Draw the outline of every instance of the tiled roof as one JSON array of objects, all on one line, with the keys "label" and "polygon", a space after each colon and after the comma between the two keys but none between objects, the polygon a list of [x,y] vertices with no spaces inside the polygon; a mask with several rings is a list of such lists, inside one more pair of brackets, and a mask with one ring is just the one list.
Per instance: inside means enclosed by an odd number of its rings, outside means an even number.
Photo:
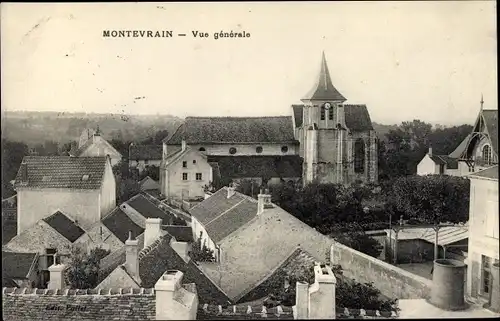
[{"label": "tiled roof", "polygon": [[192,216],[196,217],[199,222],[204,225],[207,233],[214,242],[219,242],[248,222],[257,215],[257,201],[247,196],[237,192],[228,199],[227,197],[228,189],[224,187],[191,209],[190,212]]},{"label": "tiled roof", "polygon": [[26,253],[8,252],[2,251],[2,276],[7,277],[13,279],[18,278],[22,279],[27,277],[33,265],[37,263],[36,261],[38,257],[37,253]]},{"label": "tiled roof", "polygon": [[[361,131],[366,131],[373,130],[373,128],[369,113],[366,105],[354,105],[344,104],[344,110],[346,126],[352,131],[356,132]],[[303,111],[304,105],[292,105],[293,110],[296,123],[295,124],[296,127],[299,127],[303,125]]]},{"label": "tiled roof", "polygon": [[[27,165],[27,169],[28,183],[21,183],[21,174],[22,164],[17,174],[15,187],[54,188],[91,189],[100,189],[102,182],[107,160],[106,157],[77,157],[55,156],[25,156],[23,160]],[[83,178],[84,175],[89,175],[88,180]]]},{"label": "tiled roof", "polygon": [[434,163],[441,165],[445,165],[446,164],[448,169],[458,169],[458,160],[447,155],[435,155],[433,154],[432,156],[428,156],[434,161]]},{"label": "tiled roof", "polygon": [[285,156],[208,156],[207,159],[209,163],[217,163],[220,175],[223,179],[230,178],[261,177],[297,178],[302,176],[302,167],[303,159],[298,155],[289,155]]},{"label": "tiled roof", "polygon": [[193,234],[191,227],[187,226],[171,225],[165,225],[161,228],[166,231],[176,239],[177,241],[182,242],[193,242]]},{"label": "tiled roof", "polygon": [[315,84],[311,90],[305,95],[304,100],[324,100],[341,101],[345,101],[346,99],[333,85],[331,79],[324,53],[323,52],[320,71],[319,76]]},{"label": "tiled roof", "polygon": [[144,232],[144,229],[133,222],[128,216],[128,215],[121,210],[120,207],[116,207],[113,211],[102,220],[102,223],[119,239],[124,243],[128,239],[129,235],[129,231],[131,231],[133,237],[136,237]]},{"label": "tiled roof", "polygon": [[499,174],[499,169],[498,165],[496,165],[491,167],[490,167],[481,171],[468,175],[470,177],[480,177],[494,179],[498,180]]},{"label": "tiled roof", "polygon": [[132,160],[161,160],[162,158],[162,145],[135,145],[135,144],[130,146],[129,151],[129,159]]},{"label": "tiled roof", "polygon": [[58,211],[50,216],[43,219],[46,223],[72,243],[85,233],[75,222],[70,219],[65,215],[59,211]]},{"label": "tiled roof", "polygon": [[297,248],[284,262],[273,271],[271,271],[270,275],[259,284],[254,287],[247,293],[240,298],[237,302],[247,302],[257,300],[265,297],[270,294],[269,292],[273,285],[280,284],[284,285],[284,280],[281,279],[283,275],[296,275],[301,273],[306,269],[308,269],[312,266],[314,266],[315,258],[307,252],[299,248]]},{"label": "tiled roof", "polygon": [[162,210],[144,196],[142,194],[138,194],[130,199],[130,200],[126,202],[129,206],[133,208],[143,216],[147,218],[161,218],[164,225],[165,224],[170,224],[171,221],[175,219],[175,215],[166,212]]},{"label": "tiled roof", "polygon": [[285,143],[297,142],[294,136],[292,120],[291,116],[278,116],[274,117],[187,117],[185,123],[180,126],[172,136],[166,139],[167,144],[180,144],[183,139],[189,144],[212,143]]},{"label": "tiled roof", "polygon": [[142,281],[141,287],[153,287],[157,281],[163,274],[166,270],[178,270],[184,272],[183,283],[195,283],[200,304],[202,302],[213,304],[222,304],[226,305],[231,302],[224,293],[203,274],[192,260],[187,263],[174,251],[170,245],[171,236],[167,234],[163,238],[159,246],[152,250],[144,257],[140,261],[140,277]]},{"label": "tiled roof", "polygon": [[498,154],[498,110],[483,110],[483,115],[486,125],[490,138],[493,150]]}]

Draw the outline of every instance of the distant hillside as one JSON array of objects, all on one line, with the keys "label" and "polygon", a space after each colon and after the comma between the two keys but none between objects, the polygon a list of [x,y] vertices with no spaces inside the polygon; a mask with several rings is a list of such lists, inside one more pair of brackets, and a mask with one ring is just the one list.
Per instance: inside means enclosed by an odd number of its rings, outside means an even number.
[{"label": "distant hillside", "polygon": [[374,122],[372,122],[373,127],[377,134],[377,137],[381,140],[386,140],[386,136],[385,135],[391,130],[396,129],[398,125],[394,124],[395,125],[385,125]]},{"label": "distant hillside", "polygon": [[42,144],[46,141],[52,141],[63,144],[72,140],[78,141],[80,135],[85,128],[96,128],[98,124],[104,138],[109,140],[114,139],[140,141],[154,134],[160,130],[166,130],[170,133],[174,131],[183,121],[183,119],[169,115],[128,115],[106,114],[65,113],[51,112],[23,112],[11,111],[2,113],[2,137],[12,141],[18,141],[26,143],[31,147],[37,144]]}]

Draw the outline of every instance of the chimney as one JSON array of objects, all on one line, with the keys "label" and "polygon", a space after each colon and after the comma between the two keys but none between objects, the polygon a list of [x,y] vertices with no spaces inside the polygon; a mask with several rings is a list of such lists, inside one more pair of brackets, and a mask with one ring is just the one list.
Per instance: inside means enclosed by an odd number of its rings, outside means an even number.
[{"label": "chimney", "polygon": [[330,266],[317,263],[314,267],[315,278],[315,282],[309,289],[309,305],[308,312],[309,314],[308,319],[336,319],[335,302],[335,296],[336,278]]},{"label": "chimney", "polygon": [[65,278],[64,273],[66,266],[63,264],[56,264],[56,259],[54,259],[54,264],[52,265],[48,268],[50,275],[50,280],[47,287],[52,290],[53,289],[57,289],[61,290],[65,288]]},{"label": "chimney", "polygon": [[186,147],[186,141],[183,139],[181,142],[181,150],[184,151],[185,151]]},{"label": "chimney", "polygon": [[232,197],[235,193],[235,189],[233,185],[232,184],[228,187],[227,188],[227,197],[228,199]]},{"label": "chimney", "polygon": [[28,167],[27,163],[23,161],[21,164],[21,182],[24,183],[28,183]]},{"label": "chimney", "polygon": [[[169,270],[164,273],[156,283],[154,288],[156,297],[156,320],[195,320],[198,307],[198,301],[197,294],[187,290],[182,287],[183,272],[176,270]],[[177,297],[182,297],[182,300],[178,300]]]},{"label": "chimney", "polygon": [[268,189],[261,189],[260,193],[258,195],[258,210],[257,214],[259,215],[263,213],[265,209],[273,208],[273,206],[271,202],[271,196],[269,193]]},{"label": "chimney", "polygon": [[429,146],[428,155],[431,156],[432,156],[432,148],[433,147]]},{"label": "chimney", "polygon": [[129,231],[129,238],[125,241],[126,251],[126,256],[125,267],[127,271],[135,280],[139,284],[141,284],[140,276],[139,271],[139,261],[138,257],[139,251],[138,240],[132,237],[132,233],[133,232]]},{"label": "chimney", "polygon": [[309,284],[305,282],[301,282],[297,281],[296,284],[296,300],[295,305],[296,309],[294,312],[294,319],[308,319],[309,313],[308,308],[309,310]]},{"label": "chimney", "polygon": [[162,220],[159,218],[147,218],[146,221],[144,235],[144,248],[145,248],[153,243],[159,238],[162,236],[161,230],[161,226]]},{"label": "chimney", "polygon": [[167,146],[166,142],[163,142],[162,147],[163,145],[163,150],[162,157],[164,161],[166,159],[168,154],[167,151]]}]

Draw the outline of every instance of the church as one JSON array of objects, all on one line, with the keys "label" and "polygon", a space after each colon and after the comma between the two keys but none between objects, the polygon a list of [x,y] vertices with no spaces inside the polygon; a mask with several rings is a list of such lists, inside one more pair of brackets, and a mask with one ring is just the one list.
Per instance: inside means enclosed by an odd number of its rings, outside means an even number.
[{"label": "church", "polygon": [[291,106],[291,116],[255,117],[189,117],[170,135],[163,140],[162,162],[160,168],[161,193],[167,197],[178,197],[184,199],[203,196],[204,187],[217,181],[223,185],[243,179],[251,179],[259,183],[294,182],[301,181],[304,185],[311,182],[348,184],[358,181],[369,183],[376,183],[378,179],[377,137],[372,125],[369,113],[366,105],[354,105],[344,104],[347,100],[333,85],[324,53],[316,83],[306,96],[301,99],[302,104]]}]

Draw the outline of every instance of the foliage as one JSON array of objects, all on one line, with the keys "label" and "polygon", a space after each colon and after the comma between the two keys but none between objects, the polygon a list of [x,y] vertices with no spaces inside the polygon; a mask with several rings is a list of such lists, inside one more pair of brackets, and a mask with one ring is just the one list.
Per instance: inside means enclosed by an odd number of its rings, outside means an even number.
[{"label": "foliage", "polygon": [[117,191],[116,193],[117,197],[117,201],[120,203],[128,201],[130,198],[136,195],[141,192],[141,190],[139,184],[136,180],[128,178],[124,179],[117,177],[117,183],[116,181]]},{"label": "foliage", "polygon": [[76,246],[72,246],[70,252],[70,256],[66,271],[66,281],[73,289],[84,289],[95,288],[98,284],[99,263],[102,258],[109,254],[109,252],[100,248],[91,249],[90,253],[85,252],[81,247]]},{"label": "foliage", "polygon": [[390,130],[386,133],[384,139],[380,140],[378,145],[379,153],[378,157],[379,163],[379,176],[380,180],[390,179],[408,175],[415,174],[417,165],[427,152],[429,147],[433,147],[433,154],[448,155],[461,143],[472,130],[472,126],[467,125],[439,128],[433,129],[431,124],[426,123],[419,120],[414,120],[410,122],[404,122],[395,128]]},{"label": "foliage", "polygon": [[14,180],[16,176],[23,157],[28,155],[29,151],[28,147],[25,143],[9,141],[5,139],[2,139],[2,198],[6,198],[16,194],[11,183],[11,180]]},{"label": "foliage", "polygon": [[239,180],[235,190],[241,193],[252,197],[256,197],[259,193],[261,186],[258,182],[252,179],[243,179]]},{"label": "foliage", "polygon": [[139,181],[143,179],[148,176],[152,178],[153,180],[158,181],[159,181],[160,175],[160,169],[158,166],[152,165],[147,165],[143,171],[139,174]]},{"label": "foliage", "polygon": [[201,241],[202,233],[201,231],[199,237],[193,244],[190,253],[191,258],[196,262],[215,262],[214,252],[206,246],[204,242],[203,241],[203,245]]},{"label": "foliage", "polygon": [[470,181],[466,178],[443,175],[429,175],[425,176],[410,176],[397,179],[394,183],[392,189],[392,197],[396,205],[397,209],[404,213],[407,219],[413,219],[428,224],[435,224],[443,222],[457,223],[468,221],[470,186]]},{"label": "foliage", "polygon": [[[337,280],[336,287],[335,304],[337,308],[349,308],[370,310],[391,311],[397,311],[397,299],[385,299],[381,297],[381,292],[370,283],[359,283],[354,280],[350,280],[343,277],[341,266],[331,266]],[[314,266],[307,267],[309,268],[304,267],[299,270],[292,273],[281,270],[275,277],[273,283],[269,283],[270,295],[265,304],[270,307],[280,304],[287,306],[291,306],[295,305],[296,288],[296,282],[304,282],[310,284],[314,283]],[[287,279],[289,284],[287,288],[284,287],[285,279]]]},{"label": "foliage", "polygon": [[341,243],[351,248],[376,258],[378,258],[383,248],[381,244],[375,239],[366,233],[360,225],[356,223],[352,223],[347,226],[344,225],[344,228],[337,228],[337,231],[331,234],[337,242]]},{"label": "foliage", "polygon": [[128,163],[126,160],[122,159],[119,162],[112,167],[112,172],[113,170],[114,175],[122,179],[125,179],[130,177],[130,175]]}]

